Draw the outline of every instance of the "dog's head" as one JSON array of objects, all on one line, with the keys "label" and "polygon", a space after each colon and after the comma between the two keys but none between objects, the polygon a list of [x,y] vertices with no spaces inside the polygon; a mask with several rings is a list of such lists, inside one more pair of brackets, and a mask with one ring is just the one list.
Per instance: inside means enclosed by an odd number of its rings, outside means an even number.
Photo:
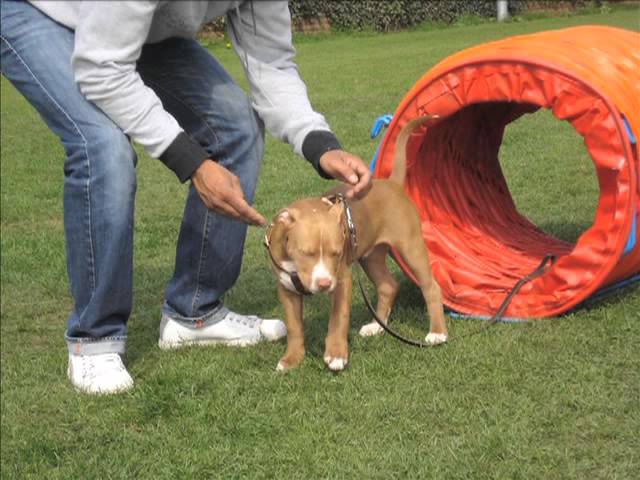
[{"label": "dog's head", "polygon": [[[284,230],[279,236],[281,243],[280,247],[287,257],[281,263],[281,267],[288,272],[297,272],[304,287],[311,293],[332,292],[336,286],[339,273],[345,262],[346,257],[347,239],[343,217],[343,206],[341,202],[332,202],[324,198],[302,200],[279,212],[274,221],[274,227]],[[286,279],[281,275],[280,280],[286,287],[291,289]]]}]

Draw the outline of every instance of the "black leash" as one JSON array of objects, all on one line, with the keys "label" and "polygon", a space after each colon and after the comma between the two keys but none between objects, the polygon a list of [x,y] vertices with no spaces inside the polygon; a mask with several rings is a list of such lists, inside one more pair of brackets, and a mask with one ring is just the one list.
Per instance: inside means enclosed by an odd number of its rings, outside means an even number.
[{"label": "black leash", "polygon": [[495,314],[479,329],[466,335],[458,336],[448,340],[447,342],[436,344],[431,344],[406,338],[393,330],[379,318],[369,299],[358,276],[357,280],[359,288],[365,303],[369,311],[375,320],[388,334],[404,343],[413,346],[422,348],[429,347],[435,347],[470,336],[479,334],[493,325],[498,322],[506,310],[513,298],[518,292],[522,286],[545,273],[547,264],[553,265],[556,259],[554,255],[546,255],[536,269],[519,280],[514,286],[505,298]]},{"label": "black leash", "polygon": [[[514,297],[522,287],[522,286],[545,273],[547,264],[553,265],[556,259],[554,255],[548,254],[542,260],[538,267],[533,271],[519,280],[514,286],[505,298],[496,312],[487,322],[483,327],[472,333],[451,339],[446,342],[437,344],[431,344],[406,338],[393,330],[384,322],[379,318],[371,302],[367,296],[361,281],[360,276],[356,275],[357,283],[364,301],[369,311],[375,320],[388,334],[406,344],[422,348],[443,345],[459,339],[465,337],[478,334],[487,329],[499,321]],[[351,209],[346,199],[343,195],[335,196],[343,203],[345,212],[347,227],[350,237],[351,249],[355,259],[355,255],[357,244],[357,239],[355,227],[353,220]]]}]

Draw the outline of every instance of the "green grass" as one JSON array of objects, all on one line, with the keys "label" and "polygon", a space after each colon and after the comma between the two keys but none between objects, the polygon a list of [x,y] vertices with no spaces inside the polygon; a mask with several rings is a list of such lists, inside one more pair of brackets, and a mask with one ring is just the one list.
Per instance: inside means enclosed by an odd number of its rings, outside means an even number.
[{"label": "green grass", "polygon": [[[128,365],[137,385],[130,393],[106,399],[76,395],[66,380],[65,320],[71,304],[66,277],[62,215],[63,151],[34,111],[4,78],[1,83],[2,104],[1,221],[1,458],[2,478],[499,478],[636,478],[640,467],[640,354],[640,293],[629,290],[596,305],[553,320],[495,326],[486,333],[439,349],[423,351],[406,347],[387,337],[360,339],[356,330],[369,319],[360,297],[353,300],[350,368],[336,376],[324,369],[322,355],[329,303],[325,297],[311,298],[306,309],[308,355],[302,367],[284,376],[273,371],[285,343],[267,344],[243,350],[216,348],[161,352],[156,345],[163,288],[172,271],[175,243],[186,189],[160,163],[142,156],[140,161],[135,250],[135,302],[129,330]],[[638,18],[627,10],[601,14],[379,35],[339,36],[298,42],[298,61],[315,106],[326,115],[347,149],[369,159],[377,145],[367,137],[372,120],[379,114],[392,111],[405,93],[430,66],[461,48],[511,35],[581,24],[604,24],[638,30]],[[591,224],[598,193],[591,162],[576,132],[543,111],[513,123],[508,129],[500,156],[516,203],[532,220],[554,234],[572,241]],[[268,217],[295,198],[323,191],[328,186],[286,147],[269,138],[256,205]],[[237,310],[271,316],[282,316],[258,229],[250,229],[243,273],[225,301]],[[396,315],[403,331],[417,338],[425,333],[423,302],[416,288],[404,279]],[[210,48],[237,79],[242,75],[233,53],[217,42]],[[474,331],[480,323],[459,321],[451,324],[452,336]]]}]

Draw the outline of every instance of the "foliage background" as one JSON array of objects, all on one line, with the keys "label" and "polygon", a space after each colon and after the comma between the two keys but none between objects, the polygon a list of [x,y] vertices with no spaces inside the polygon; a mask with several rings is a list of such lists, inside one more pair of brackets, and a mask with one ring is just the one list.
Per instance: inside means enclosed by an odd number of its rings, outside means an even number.
[{"label": "foliage background", "polygon": [[[451,24],[465,17],[496,18],[496,0],[358,0],[290,0],[289,5],[294,25],[299,30],[305,29],[305,24],[321,22],[324,28],[339,31],[363,31],[370,30],[383,32],[394,31],[413,27],[426,22]],[[508,0],[510,16],[518,16],[529,12],[552,11],[570,12],[589,7],[603,7],[607,2],[600,0]],[[207,32],[222,34],[226,25],[222,17],[204,27]]]}]

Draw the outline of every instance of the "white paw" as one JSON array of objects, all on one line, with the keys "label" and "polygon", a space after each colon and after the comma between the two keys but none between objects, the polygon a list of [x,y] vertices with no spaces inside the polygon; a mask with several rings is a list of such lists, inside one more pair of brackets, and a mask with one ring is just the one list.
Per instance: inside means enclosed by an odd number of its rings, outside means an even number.
[{"label": "white paw", "polygon": [[347,364],[347,360],[346,359],[337,357],[333,358],[329,357],[325,357],[324,360],[330,370],[335,371],[343,371]]},{"label": "white paw", "polygon": [[359,335],[365,337],[377,335],[383,332],[384,330],[378,323],[374,321],[361,327],[360,332],[359,330]]},{"label": "white paw", "polygon": [[431,345],[437,345],[446,342],[448,338],[448,334],[434,333],[429,333],[425,338],[425,342]]},{"label": "white paw", "polygon": [[281,362],[280,362],[277,364],[276,371],[281,372],[283,372],[287,370],[287,369],[283,363]]}]

